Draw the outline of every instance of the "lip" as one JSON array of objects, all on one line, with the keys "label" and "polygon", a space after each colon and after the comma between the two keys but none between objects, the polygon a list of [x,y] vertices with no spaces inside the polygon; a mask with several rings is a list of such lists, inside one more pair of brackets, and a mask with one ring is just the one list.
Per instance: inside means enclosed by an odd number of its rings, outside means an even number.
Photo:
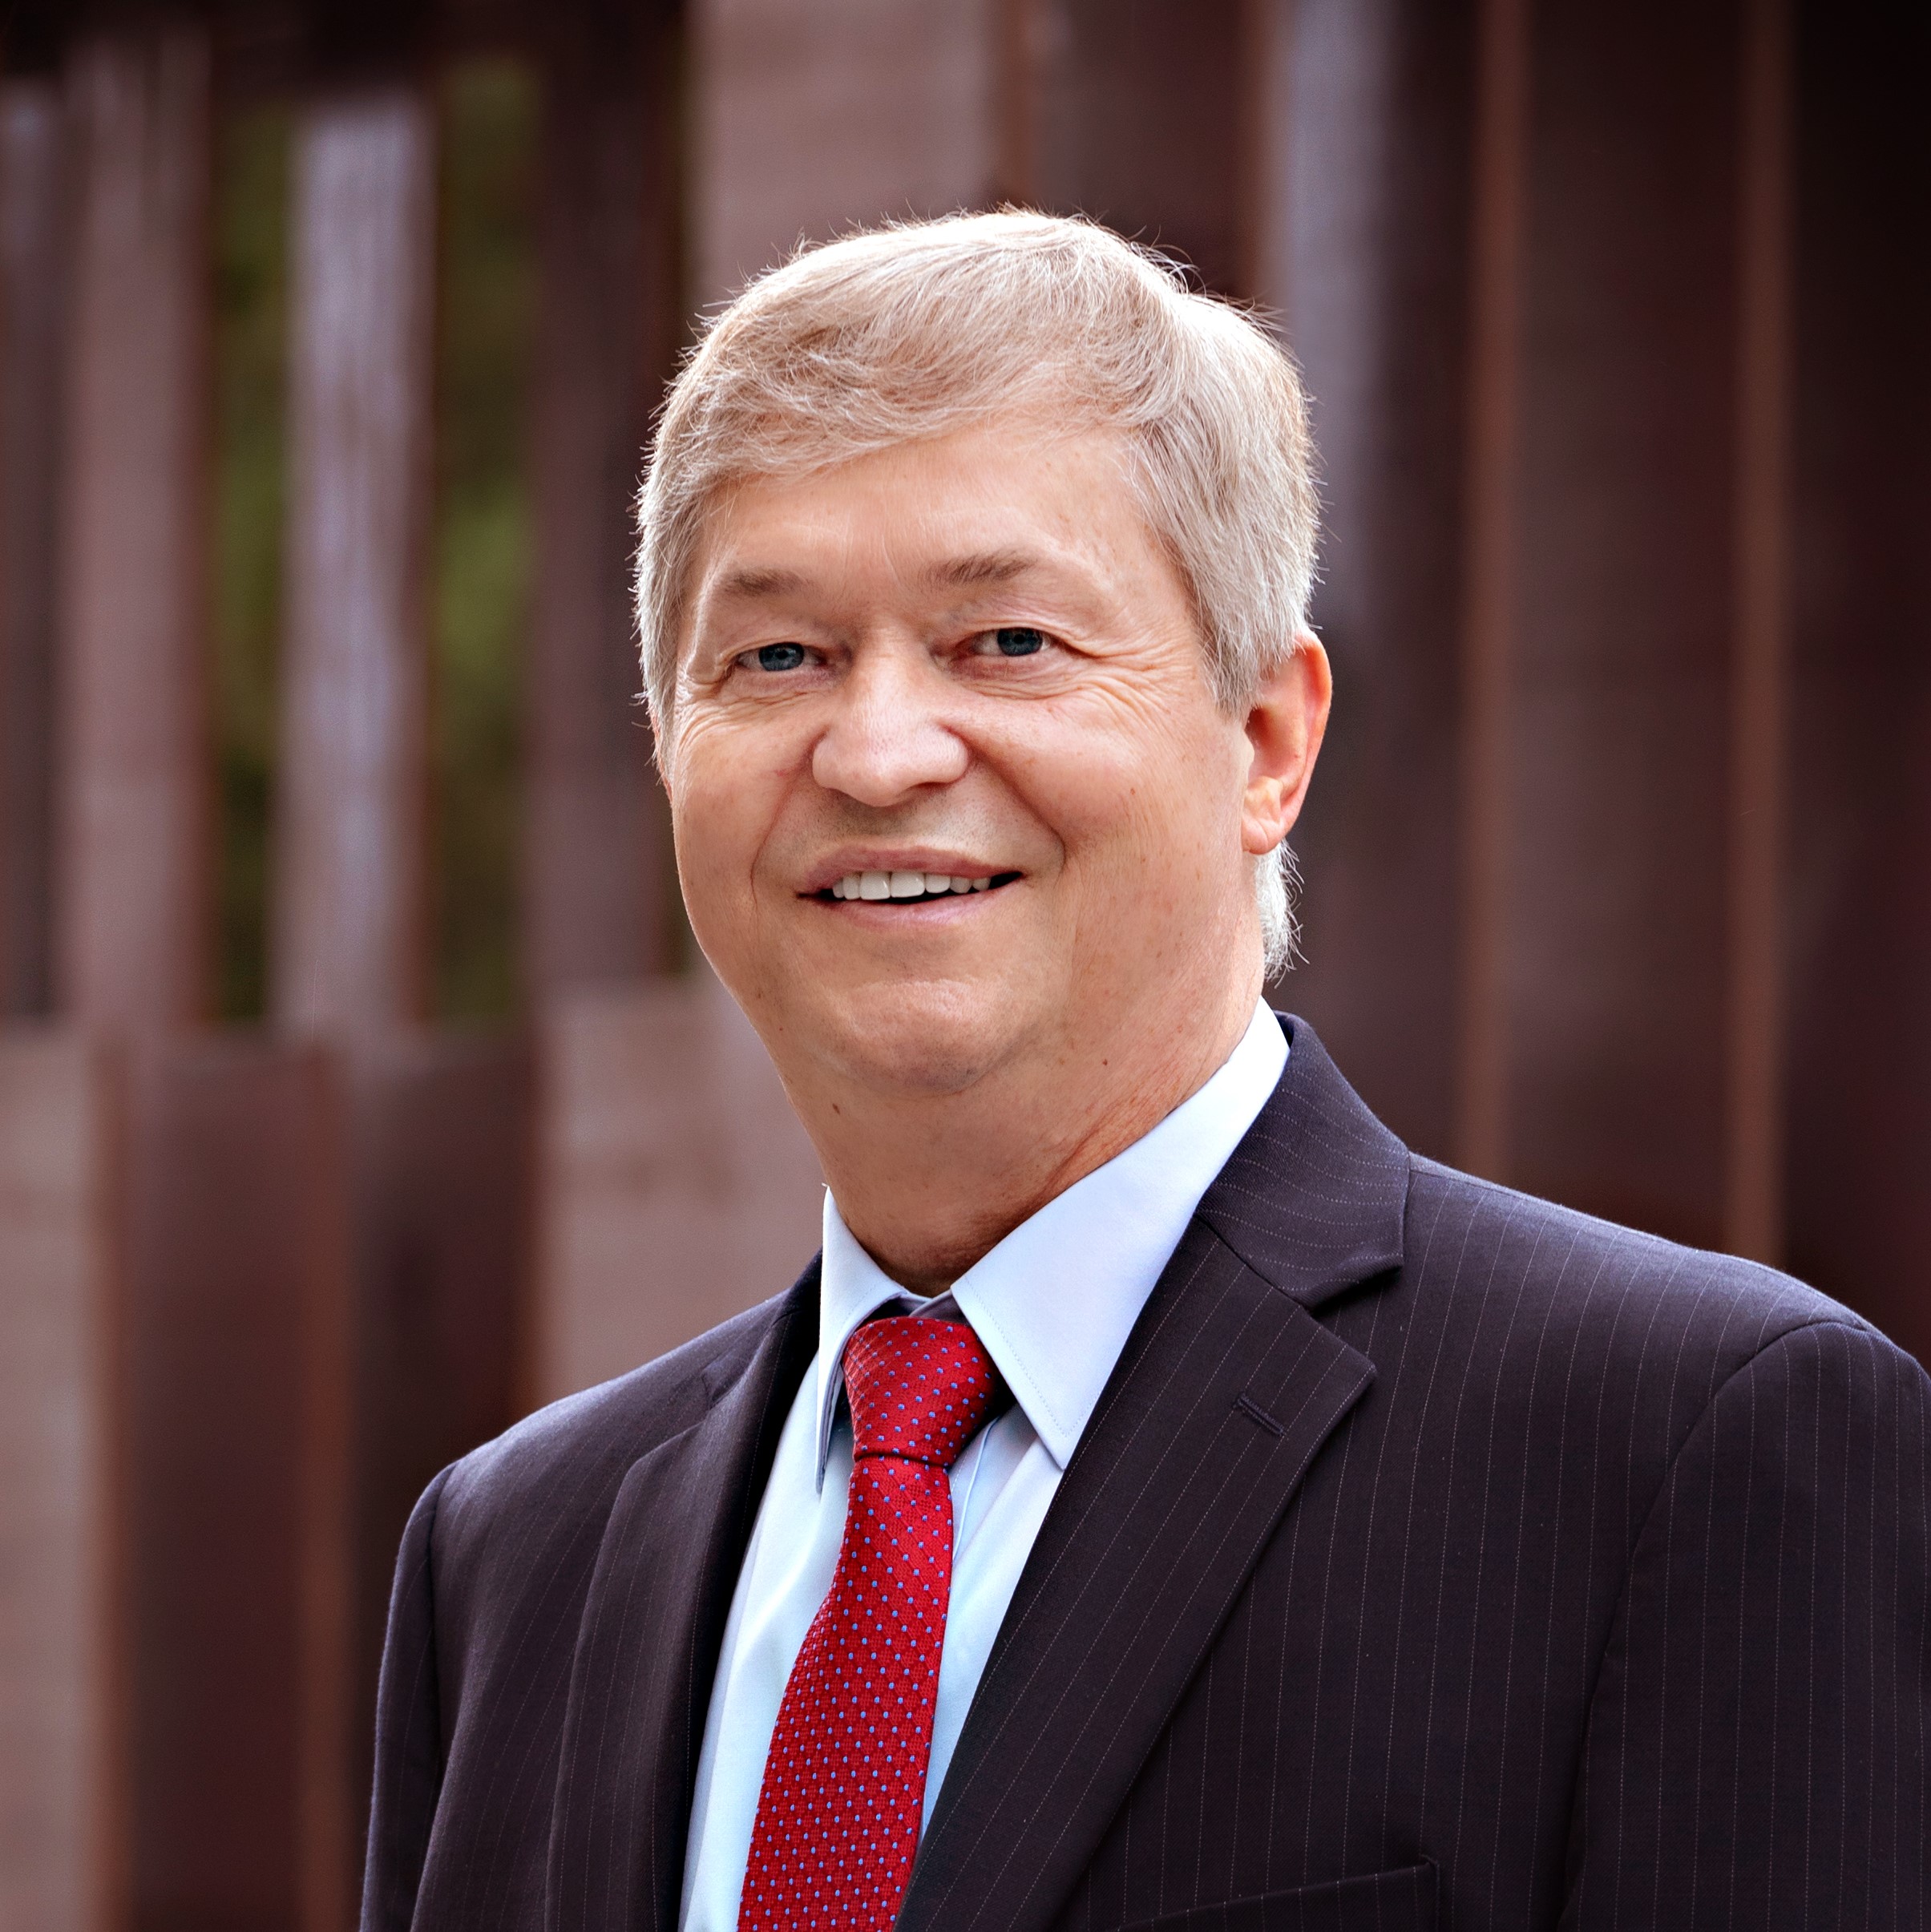
[{"label": "lip", "polygon": [[[825,895],[801,902],[827,916],[883,933],[901,934],[984,917],[986,907],[1004,901],[1004,892],[996,889],[916,900],[838,900]],[[1016,875],[1004,875],[1009,882]]]},{"label": "lip", "polygon": [[934,847],[870,848],[842,848],[813,866],[798,889],[801,897],[813,898],[828,891],[835,883],[849,874],[874,871],[912,871],[976,879],[1022,875],[1018,868]]}]

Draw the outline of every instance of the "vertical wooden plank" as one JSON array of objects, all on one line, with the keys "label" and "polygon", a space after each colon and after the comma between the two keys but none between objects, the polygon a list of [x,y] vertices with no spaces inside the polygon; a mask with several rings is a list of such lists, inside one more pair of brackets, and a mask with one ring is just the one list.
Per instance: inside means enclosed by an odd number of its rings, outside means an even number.
[{"label": "vertical wooden plank", "polygon": [[76,181],[70,379],[66,422],[63,577],[64,726],[59,965],[63,1004],[78,1017],[114,1026],[151,1027],[189,1021],[204,1010],[207,975],[206,466],[209,121],[208,44],[200,26],[179,23],[83,42],[68,65]]},{"label": "vertical wooden plank", "polygon": [[425,585],[432,410],[434,146],[430,109],[417,92],[398,88],[325,99],[304,111],[295,137],[289,428],[290,483],[273,972],[275,1017],[294,1027],[364,1031],[403,1022],[421,1012],[424,992],[427,665]]},{"label": "vertical wooden plank", "polygon": [[1206,287],[1242,294],[1245,64],[1246,0],[1036,0],[1041,15],[1034,34],[1033,123],[1030,135],[1036,197],[1041,206],[1090,215],[1133,238],[1176,253],[1191,264]]},{"label": "vertical wooden plank", "polygon": [[992,21],[994,33],[995,171],[991,198],[996,203],[1032,205],[1036,199],[1038,164],[1036,138],[1039,108],[1036,81],[1046,59],[1047,0],[996,0]]},{"label": "vertical wooden plank", "polygon": [[629,1370],[790,1285],[818,1247],[823,1186],[815,1158],[761,1045],[740,1011],[708,974],[560,1000],[545,1017],[539,1045],[538,1179],[539,1261],[531,1339],[532,1401],[544,1402]]},{"label": "vertical wooden plank", "polygon": [[1723,1235],[1729,774],[1735,500],[1738,19],[1728,9],[1685,9],[1646,2],[1615,10],[1553,9],[1537,14],[1529,206],[1524,259],[1514,641],[1508,693],[1510,839],[1504,984],[1508,1020],[1506,1174],[1525,1188],[1705,1247]]},{"label": "vertical wooden plank", "polygon": [[1242,0],[1241,12],[1241,178],[1237,209],[1238,260],[1234,286],[1246,292],[1277,324],[1286,324],[1296,284],[1291,264],[1297,229],[1294,219],[1295,145],[1301,130],[1301,107],[1295,97],[1300,23],[1299,0]]},{"label": "vertical wooden plank", "polygon": [[782,0],[697,0],[692,8],[695,297],[701,303],[723,299],[806,237],[823,238],[856,221],[939,213],[984,203],[999,170],[996,0],[934,7],[919,0],[825,0],[806,10]]},{"label": "vertical wooden plank", "polygon": [[1400,0],[1294,0],[1289,47],[1286,4],[1278,0],[1272,147],[1257,245],[1261,300],[1285,309],[1287,339],[1307,375],[1322,478],[1325,533],[1313,616],[1335,668],[1337,701],[1309,806],[1293,841],[1301,861],[1303,962],[1275,988],[1275,997],[1312,1019],[1368,1100],[1411,1144],[1440,1158],[1452,1153],[1455,1116],[1460,778],[1454,724],[1461,697],[1455,630],[1464,598],[1469,325],[1472,24],[1466,12]]},{"label": "vertical wooden plank", "polygon": [[0,1924],[42,1932],[107,1932],[120,1923],[123,1884],[119,1711],[123,1687],[115,1641],[115,1159],[114,1089],[100,1054],[74,1036],[19,1032],[0,1036]]},{"label": "vertical wooden plank", "polygon": [[539,1000],[567,989],[665,969],[673,964],[668,817],[640,707],[630,597],[632,512],[651,412],[672,366],[677,305],[674,220],[667,160],[665,26],[647,14],[591,6],[557,14],[546,27],[539,337],[535,380],[533,462],[535,557],[532,641],[526,687],[524,952],[528,986]]},{"label": "vertical wooden plank", "polygon": [[1931,15],[1858,0],[1852,5],[1804,4],[1796,13],[1797,116],[1791,724],[1788,1153],[1785,1171],[1788,1262],[1931,1360],[1931,1271],[1920,1232],[1925,1151],[1931,1141],[1931,581],[1925,537],[1931,518],[1931,258],[1920,240],[1931,195],[1931,143],[1924,138],[1924,101],[1931,95]]},{"label": "vertical wooden plank", "polygon": [[52,997],[51,869],[57,531],[65,289],[63,141],[59,95],[55,83],[40,79],[0,82],[0,1014],[14,1017],[46,1013]]},{"label": "vertical wooden plank", "polygon": [[1530,63],[1529,0],[1483,0],[1477,14],[1471,256],[1467,467],[1468,547],[1461,633],[1462,662],[1460,953],[1456,1139],[1458,1159],[1472,1171],[1500,1178],[1510,1166],[1507,1073],[1509,992],[1505,975],[1505,934],[1510,909],[1512,695],[1517,538],[1519,363]]},{"label": "vertical wooden plank", "polygon": [[211,467],[215,502],[211,545],[214,591],[209,637],[215,922],[212,1003],[213,1016],[228,1023],[256,1023],[267,1012],[283,572],[285,449],[289,114],[285,104],[237,93],[232,71],[233,49],[224,38],[221,51],[225,104],[218,118],[210,273],[215,292]]},{"label": "vertical wooden plank", "polygon": [[532,1248],[533,1077],[524,1042],[417,1033],[363,1049],[352,1097],[354,1299],[353,1623],[350,1660],[351,1817],[366,1817],[372,1761],[372,1714],[394,1558],[410,1509],[438,1469],[510,1425],[527,1379],[523,1356]]},{"label": "vertical wooden plank", "polygon": [[349,1582],[347,1190],[340,1102],[320,1050],[235,1040],[150,1045],[135,1057],[130,1086],[127,1166],[127,1615],[133,1643],[131,1753],[132,1894],[135,1923],[164,1932],[215,1925],[293,1926],[304,1932],[337,1932],[349,1921],[354,1833],[347,1802],[345,1642]]},{"label": "vertical wooden plank", "polygon": [[1744,10],[1739,172],[1739,266],[1735,517],[1735,639],[1731,685],[1727,1084],[1724,1245],[1769,1263],[1780,1259],[1783,1243],[1784,885],[1788,632],[1791,200],[1791,29],[1789,0],[1749,0]]}]

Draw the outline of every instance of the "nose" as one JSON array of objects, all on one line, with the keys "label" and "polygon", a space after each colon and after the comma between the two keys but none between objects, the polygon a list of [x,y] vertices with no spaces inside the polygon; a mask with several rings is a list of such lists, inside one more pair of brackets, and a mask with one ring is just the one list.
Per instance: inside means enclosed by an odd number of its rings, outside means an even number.
[{"label": "nose", "polygon": [[811,772],[818,784],[872,808],[889,808],[924,787],[951,783],[963,775],[970,759],[965,744],[942,717],[945,682],[921,651],[883,649],[862,651],[838,687],[832,717],[814,747]]}]

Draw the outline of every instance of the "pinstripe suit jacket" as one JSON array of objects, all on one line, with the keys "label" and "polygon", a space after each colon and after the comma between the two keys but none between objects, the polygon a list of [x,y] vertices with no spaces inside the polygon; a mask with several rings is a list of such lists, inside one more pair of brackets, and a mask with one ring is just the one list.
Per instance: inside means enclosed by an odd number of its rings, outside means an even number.
[{"label": "pinstripe suit jacket", "polygon": [[[1845,1309],[1772,1272],[1629,1233],[1474,1181],[1412,1156],[1365,1110],[1303,1023],[1290,1021],[1293,1053],[1280,1087],[1204,1200],[1131,1338],[1040,1532],[979,1690],[902,1909],[903,1932],[1359,1932],[1363,1928],[1921,1926],[1926,1897],[1927,1380],[1915,1364]],[[624,1379],[546,1410],[443,1473],[418,1506],[401,1554],[384,1674],[364,1925],[372,1932],[674,1932],[695,1766],[723,1624],[779,1425],[815,1344],[815,1270],[786,1294]]]}]

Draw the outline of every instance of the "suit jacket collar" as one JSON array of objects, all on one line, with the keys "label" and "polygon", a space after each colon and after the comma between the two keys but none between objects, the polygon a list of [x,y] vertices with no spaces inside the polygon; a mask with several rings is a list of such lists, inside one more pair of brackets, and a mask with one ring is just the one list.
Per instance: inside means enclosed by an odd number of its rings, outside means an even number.
[{"label": "suit jacket collar", "polygon": [[697,1766],[709,1700],[734,1588],[786,1413],[816,1348],[817,1262],[774,1307],[772,1319],[745,1366],[704,1373],[710,1405],[695,1424],[642,1455],[628,1469],[611,1510],[582,1614],[564,1716],[551,1829],[545,1920],[547,1932],[674,1932]]},{"label": "suit jacket collar", "polygon": [[1288,1020],[1291,1053],[1279,1087],[1202,1203],[1130,1339],[1035,1543],[980,1685],[923,1844],[899,1922],[900,1932],[1041,1932],[1084,1870],[1321,1449],[1373,1380],[1372,1364],[1327,1331],[1311,1311],[1400,1263],[1408,1177],[1407,1152],[1354,1096],[1305,1022]]},{"label": "suit jacket collar", "polygon": [[1314,1308],[1348,1288],[1400,1265],[1411,1160],[1406,1146],[1373,1115],[1340,1073],[1307,1021],[1282,1014],[1290,1045],[1289,1061],[1275,1093],[1202,1201],[1196,1215],[1258,1274],[1306,1308]]}]

